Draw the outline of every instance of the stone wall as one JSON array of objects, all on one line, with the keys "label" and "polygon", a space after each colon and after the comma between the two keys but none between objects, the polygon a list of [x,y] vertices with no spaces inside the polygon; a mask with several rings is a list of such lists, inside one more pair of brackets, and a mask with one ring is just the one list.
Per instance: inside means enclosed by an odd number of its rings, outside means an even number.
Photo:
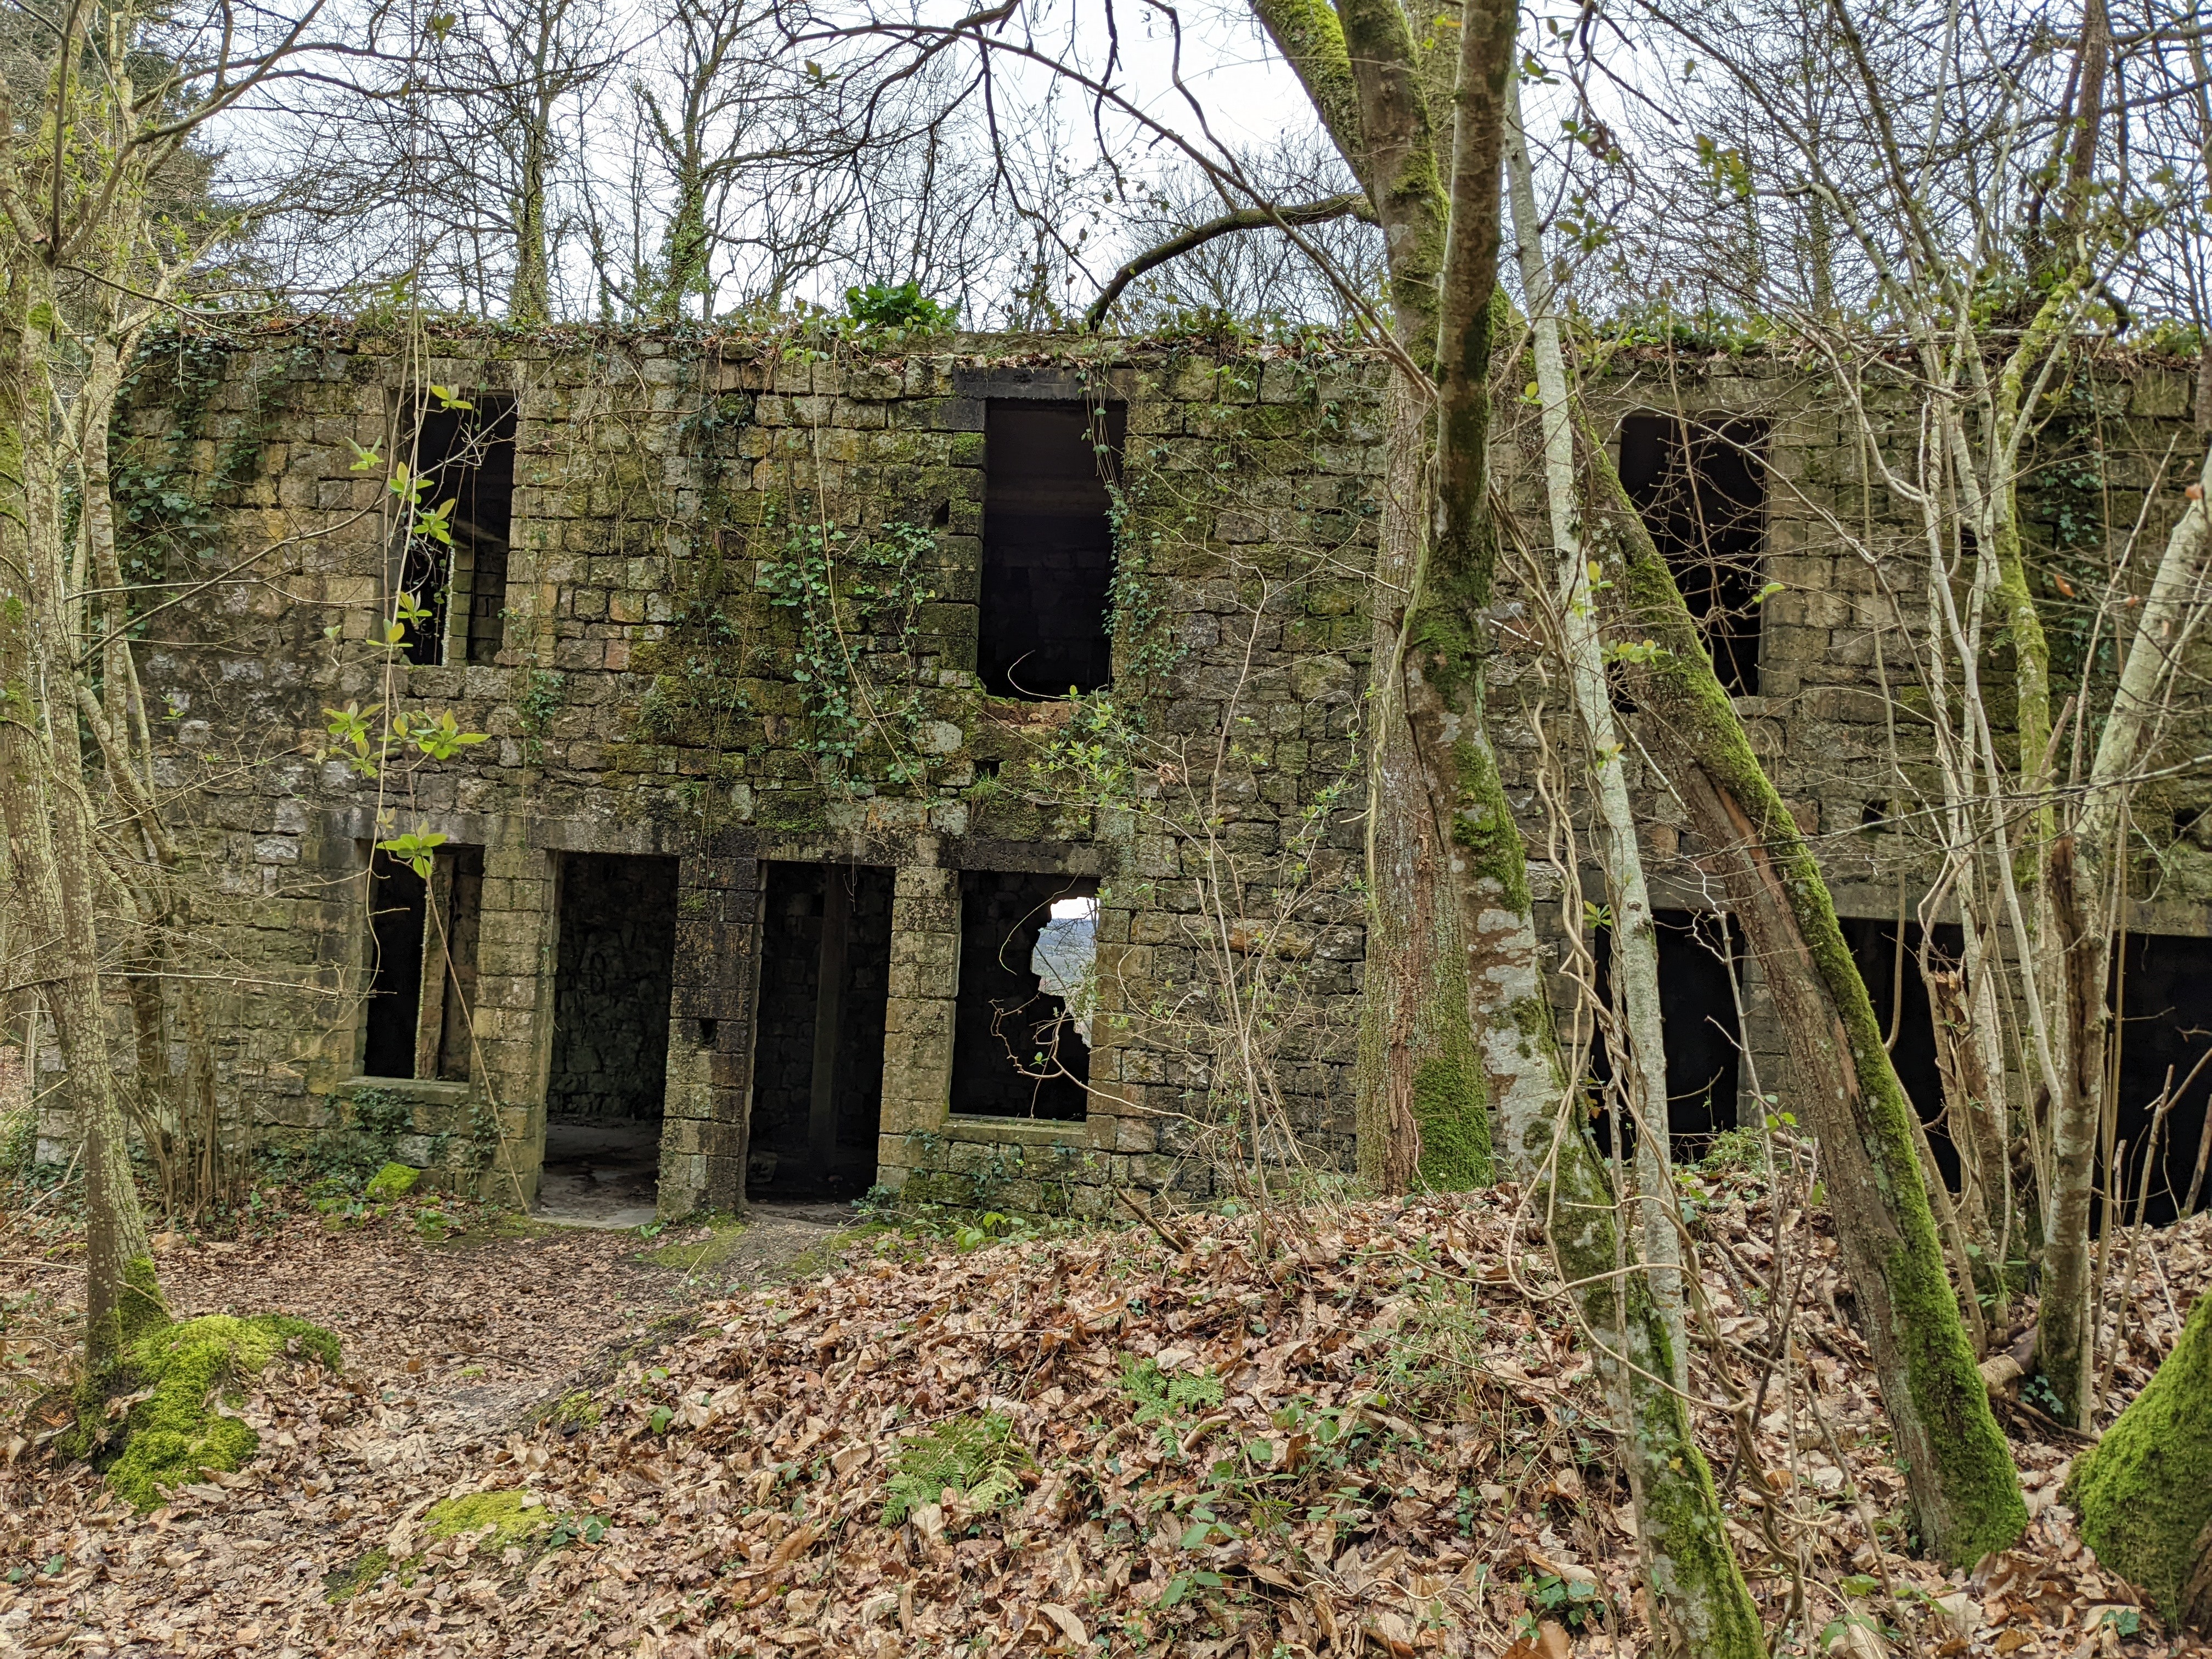
[{"label": "stone wall", "polygon": [[[204,489],[218,534],[179,561],[214,581],[149,623],[141,672],[168,720],[161,779],[204,884],[210,945],[236,975],[216,1009],[222,1100],[242,1134],[303,1143],[342,1121],[360,1076],[369,844],[417,828],[483,851],[471,1078],[391,1081],[453,1153],[446,1178],[523,1197],[533,1189],[563,1018],[560,870],[572,858],[617,854],[675,860],[673,979],[658,1025],[665,1071],[661,1201],[668,1212],[742,1201],[757,1064],[797,1029],[761,969],[779,921],[762,909],[763,860],[889,870],[877,1177],[909,1197],[1103,1211],[1112,1183],[1213,1194],[1246,1120],[1222,998],[1230,981],[1271,998],[1262,1148],[1272,1159],[1350,1167],[1352,1039],[1362,972],[1360,717],[1366,685],[1382,364],[1345,347],[967,336],[901,346],[854,341],[453,333],[423,340],[308,328],[234,356],[188,420],[156,349],[125,425],[129,453],[171,458]],[[1909,812],[1865,829],[1869,801],[1928,798],[1926,740],[1888,698],[1924,606],[1909,520],[1877,489],[1819,380],[1790,364],[1626,357],[1600,386],[1612,410],[1670,408],[1764,421],[1768,486],[1759,696],[1740,704],[1851,915],[1887,917],[1926,881],[1927,848]],[[1120,428],[1110,694],[1072,704],[988,696],[977,678],[988,410],[997,398],[1106,409]],[[1085,1118],[1034,1121],[952,1112],[964,873],[1096,880],[1100,1001]],[[514,399],[514,494],[497,650],[486,662],[485,594],[447,611],[479,619],[441,663],[410,663],[377,645],[407,550],[382,469],[402,449],[413,387]],[[1509,581],[1496,673],[1500,747],[1555,944],[1565,939],[1562,828],[1583,814],[1570,780],[1556,823],[1538,783],[1563,744],[1559,694]],[[2179,496],[2154,474],[2186,416],[2187,373],[2151,364],[2100,381],[2100,512],[2160,538]],[[1694,910],[1720,902],[1673,799],[1638,761],[1632,767],[1660,903]],[[2141,926],[2202,933],[2212,857],[2177,829]],[[348,707],[487,735],[459,749],[408,739],[368,776],[329,732]],[[1543,548],[1525,416],[1510,411],[1497,456],[1522,546]],[[1756,963],[1746,964],[1747,1037],[1765,1091],[1783,1089]],[[1865,561],[1836,532],[1847,519],[1888,550]],[[2160,782],[2150,810],[2177,811],[2187,789]]]}]

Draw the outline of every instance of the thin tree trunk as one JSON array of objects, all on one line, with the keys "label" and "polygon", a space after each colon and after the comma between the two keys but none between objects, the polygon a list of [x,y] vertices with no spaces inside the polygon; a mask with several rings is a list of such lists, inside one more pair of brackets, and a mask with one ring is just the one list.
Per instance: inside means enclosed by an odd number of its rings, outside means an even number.
[{"label": "thin tree trunk", "polygon": [[2017,1538],[2027,1520],[2014,1467],[1991,1413],[1947,1273],[1909,1114],[1865,990],[1842,939],[1827,888],[1797,826],[1753,755],[1741,720],[1719,684],[1673,576],[1627,498],[1603,446],[1586,424],[1581,433],[1595,546],[1614,585],[1611,625],[1621,642],[1652,647],[1631,670],[1632,689],[1658,742],[1678,763],[1674,779],[1713,856],[1731,865],[1739,915],[1765,971],[1791,1057],[1796,1097],[1819,1139],[1833,1216],[1922,1539],[1942,1559],[1967,1565]]},{"label": "thin tree trunk", "polygon": [[11,282],[4,326],[9,360],[0,365],[0,474],[12,482],[7,511],[0,512],[0,684],[9,693],[0,709],[0,811],[18,858],[16,874],[34,939],[41,997],[56,1027],[76,1131],[82,1139],[86,1181],[88,1360],[94,1375],[108,1366],[135,1333],[166,1319],[128,1155],[127,1129],[108,1051],[96,918],[94,817],[83,787],[76,713],[66,693],[55,706],[39,694],[74,684],[76,640],[64,629],[64,527],[61,489],[44,392],[43,331],[29,324],[33,293],[52,303],[43,271],[23,266]]},{"label": "thin tree trunk", "polygon": [[2096,750],[2073,834],[2058,840],[2045,861],[2046,884],[2063,951],[2071,1062],[2057,1114],[2052,1191],[2049,1199],[2044,1291],[2039,1318],[2039,1367],[2079,1427],[2086,1429],[2094,1410],[2091,1304],[2093,1253],[2089,1234],[2099,1132],[2106,1115],[2110,964],[2114,944],[2112,907],[2106,896],[2115,870],[2124,882],[2124,848],[2112,845],[2170,673],[2203,615],[2208,537],[2204,494],[2212,488],[2212,454],[2207,456],[2192,501],[2170,533],[2124,662],[2118,690]]},{"label": "thin tree trunk", "polygon": [[1656,927],[1626,781],[1624,750],[1616,727],[1577,520],[1573,437],[1553,282],[1541,245],[1531,163],[1521,118],[1517,77],[1509,76],[1506,89],[1508,193],[1530,325],[1540,401],[1547,498],[1559,575],[1559,602],[1569,684],[1589,762],[1587,776],[1599,827],[1597,843],[1607,884],[1611,914],[1611,980],[1623,1012],[1624,1052],[1609,1056],[1635,1124],[1636,1213],[1653,1300],[1666,1325],[1675,1358],[1674,1385],[1686,1390],[1687,1379],[1679,1235],[1676,1231]]}]

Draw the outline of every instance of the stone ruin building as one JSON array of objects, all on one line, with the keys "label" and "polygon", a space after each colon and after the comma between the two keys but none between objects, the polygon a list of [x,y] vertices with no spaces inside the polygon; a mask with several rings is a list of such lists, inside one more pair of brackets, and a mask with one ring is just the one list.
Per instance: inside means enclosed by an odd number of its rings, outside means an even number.
[{"label": "stone ruin building", "polygon": [[[141,477],[167,483],[196,576],[222,575],[148,622],[141,655],[181,835],[206,875],[205,924],[232,982],[216,1003],[219,1093],[236,1134],[299,1146],[374,1113],[398,1158],[491,1198],[528,1203],[556,1174],[623,1174],[664,1216],[784,1194],[1102,1213],[1120,1188],[1206,1197],[1250,1106],[1225,1113],[1224,973],[1264,980],[1271,1085],[1258,1137],[1274,1164],[1349,1169],[1362,927],[1359,737],[1369,665],[1383,364],[1348,346],[962,335],[915,342],[392,331],[298,324],[246,348],[185,334],[149,348],[120,443]],[[1927,867],[1908,793],[1926,767],[1903,684],[1918,561],[1817,375],[1778,360],[1650,353],[1607,371],[1624,477],[1706,620],[1717,666],[1820,855],[1908,1087],[1928,1112],[1939,1100],[1925,999],[1896,977]],[[1761,987],[1666,790],[1639,768],[1640,810],[1660,903],[1674,1130],[1695,1144],[1789,1086]],[[2212,823],[2174,780],[2148,788],[2138,811],[2160,861],[2131,913],[2124,1092],[2137,1115],[2171,1065],[2187,1072],[2212,1027]],[[2036,495],[2047,536],[2068,511],[2161,536],[2181,501],[2166,456],[2191,442],[2189,366],[2130,359],[2084,377],[2097,475]],[[1496,726],[1548,925],[1562,940],[1556,792],[1540,787],[1561,700],[1504,603]],[[387,474],[408,458],[450,538],[410,533]],[[1895,569],[1872,567],[1830,533],[1838,518],[1897,538]],[[1529,504],[1528,433],[1505,430],[1498,453],[1513,501]],[[2201,1081],[2170,1137],[2185,1163],[2204,1111]],[[398,713],[408,727],[380,763],[366,743]],[[376,843],[412,835],[426,875]],[[1543,554],[1539,503],[1516,526]]]}]

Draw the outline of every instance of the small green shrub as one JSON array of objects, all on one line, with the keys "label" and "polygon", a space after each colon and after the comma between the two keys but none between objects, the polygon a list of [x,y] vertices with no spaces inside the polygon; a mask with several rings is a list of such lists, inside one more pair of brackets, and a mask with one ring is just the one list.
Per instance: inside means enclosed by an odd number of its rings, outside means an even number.
[{"label": "small green shrub", "polygon": [[943,332],[956,326],[958,304],[944,302],[925,295],[916,280],[893,286],[879,283],[847,288],[845,294],[845,319],[856,330],[895,332]]},{"label": "small green shrub", "polygon": [[893,1527],[902,1522],[915,1506],[937,1503],[946,1488],[954,1490],[970,1510],[981,1511],[1001,1508],[1019,1495],[1021,1474],[1034,1467],[1028,1451],[1012,1438],[1012,1423],[1004,1413],[987,1413],[954,1419],[931,1431],[904,1437],[893,1457],[895,1472],[889,1481],[882,1524]]},{"label": "small green shrub", "polygon": [[1180,1448],[1189,1416],[1197,1409],[1221,1402],[1224,1390],[1220,1378],[1205,1372],[1167,1373],[1153,1359],[1123,1357],[1121,1382],[1125,1392],[1136,1404],[1132,1421],[1139,1425],[1157,1425],[1163,1449],[1172,1450]]}]

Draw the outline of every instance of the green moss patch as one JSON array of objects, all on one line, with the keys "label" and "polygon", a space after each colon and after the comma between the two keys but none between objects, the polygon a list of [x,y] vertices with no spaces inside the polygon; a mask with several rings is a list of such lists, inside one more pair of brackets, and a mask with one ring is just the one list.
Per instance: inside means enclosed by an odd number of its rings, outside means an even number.
[{"label": "green moss patch", "polygon": [[374,1201],[388,1202],[404,1196],[416,1188],[424,1173],[422,1170],[395,1162],[386,1162],[367,1182],[366,1195]]},{"label": "green moss patch", "polygon": [[236,1384],[259,1373],[291,1347],[334,1369],[339,1362],[339,1341],[333,1334],[307,1322],[284,1316],[210,1316],[158,1328],[137,1338],[125,1352],[124,1368],[133,1391],[145,1394],[127,1414],[121,1452],[106,1471],[110,1487],[143,1510],[156,1506],[167,1489],[216,1471],[233,1471],[242,1466],[258,1447],[258,1437],[246,1424],[215,1408],[218,1395],[236,1397]]},{"label": "green moss patch", "polygon": [[335,1606],[374,1586],[393,1565],[387,1551],[380,1547],[368,1552],[350,1566],[335,1569],[324,1576],[325,1599]]},{"label": "green moss patch", "polygon": [[526,1546],[549,1529],[552,1518],[538,1496],[509,1489],[446,1499],[432,1505],[423,1516],[423,1534],[432,1539],[467,1535],[478,1536],[480,1549],[496,1552],[511,1546]]},{"label": "green moss patch", "polygon": [[696,1222],[686,1221],[683,1238],[638,1254],[638,1261],[696,1277],[714,1272],[724,1265],[736,1251],[747,1230],[747,1224],[732,1218],[716,1217],[704,1220],[708,1233],[703,1239],[698,1237]]}]

